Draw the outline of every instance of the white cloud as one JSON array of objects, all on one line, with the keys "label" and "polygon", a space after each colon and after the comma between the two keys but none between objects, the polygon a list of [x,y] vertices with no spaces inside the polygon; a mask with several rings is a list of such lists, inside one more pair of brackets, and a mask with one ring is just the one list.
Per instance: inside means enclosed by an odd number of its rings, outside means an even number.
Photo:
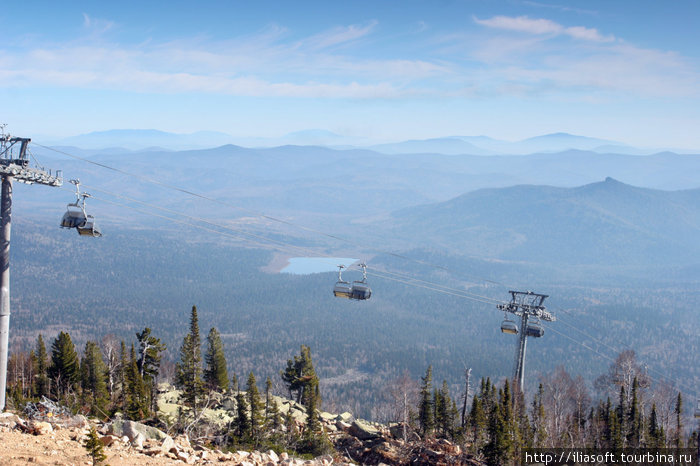
[{"label": "white cloud", "polygon": [[544,19],[532,19],[526,16],[515,17],[499,16],[495,16],[492,18],[483,20],[474,17],[474,21],[478,24],[492,28],[524,32],[532,34],[560,34],[564,29],[562,26],[550,20]]},{"label": "white cloud", "polygon": [[303,43],[308,46],[315,49],[321,49],[330,47],[354,41],[369,35],[379,22],[375,20],[364,26],[353,25],[338,27],[329,30],[305,39]]},{"label": "white cloud", "polygon": [[549,35],[553,36],[566,35],[576,39],[589,41],[602,42],[614,41],[614,36],[602,36],[596,29],[580,26],[566,27],[553,21],[546,19],[535,19],[524,16],[515,17],[501,16],[495,16],[489,19],[485,19],[473,18],[476,23],[490,28],[514,31],[537,35]]}]

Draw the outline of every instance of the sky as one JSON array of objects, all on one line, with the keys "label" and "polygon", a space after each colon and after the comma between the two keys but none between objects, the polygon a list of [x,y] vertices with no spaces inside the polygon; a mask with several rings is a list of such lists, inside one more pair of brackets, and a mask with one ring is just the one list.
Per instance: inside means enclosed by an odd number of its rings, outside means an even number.
[{"label": "sky", "polygon": [[316,1],[237,1],[62,2],[29,0],[4,3],[0,17],[0,120],[11,134],[24,137],[63,137],[113,129],[154,129],[178,133],[220,131],[238,137],[278,137],[301,130],[321,129],[366,142],[385,142],[446,136],[485,136],[512,141],[557,131],[617,141],[639,147],[700,148],[700,2],[692,0],[665,2],[645,0],[556,0]]}]

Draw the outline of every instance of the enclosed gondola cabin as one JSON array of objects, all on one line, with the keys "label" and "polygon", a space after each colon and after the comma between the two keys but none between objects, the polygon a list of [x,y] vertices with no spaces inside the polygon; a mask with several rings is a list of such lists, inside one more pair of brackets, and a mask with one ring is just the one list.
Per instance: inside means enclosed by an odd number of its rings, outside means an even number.
[{"label": "enclosed gondola cabin", "polygon": [[539,324],[527,324],[526,335],[529,337],[541,338],[544,334],[544,328]]},{"label": "enclosed gondola cabin", "polygon": [[370,288],[368,284],[363,281],[357,281],[353,283],[351,294],[351,298],[357,300],[366,300],[370,298],[372,293]]},{"label": "enclosed gondola cabin", "polygon": [[62,219],[60,225],[63,228],[76,228],[85,224],[87,220],[86,216],[82,208],[76,204],[70,204],[67,206],[67,210]]},{"label": "enclosed gondola cabin", "polygon": [[350,299],[352,294],[352,287],[350,283],[342,279],[342,269],[346,267],[339,264],[338,279],[335,285],[333,291],[334,296],[338,298],[343,298]]},{"label": "enclosed gondola cabin", "polygon": [[501,325],[501,329],[502,333],[513,334],[518,334],[518,328],[516,323],[506,318],[502,323]]},{"label": "enclosed gondola cabin", "polygon": [[80,236],[84,236],[101,237],[102,235],[100,228],[96,224],[92,215],[87,215],[87,219],[84,225],[76,227],[77,231]]}]

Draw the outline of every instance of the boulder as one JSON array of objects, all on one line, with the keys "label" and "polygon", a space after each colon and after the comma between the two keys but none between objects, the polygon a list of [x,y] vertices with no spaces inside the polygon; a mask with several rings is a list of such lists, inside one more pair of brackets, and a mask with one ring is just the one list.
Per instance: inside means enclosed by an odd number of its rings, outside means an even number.
[{"label": "boulder", "polygon": [[370,440],[375,439],[381,437],[381,432],[375,427],[364,421],[360,420],[355,420],[351,425],[348,433],[353,436],[361,440]]},{"label": "boulder", "polygon": [[341,421],[349,424],[354,420],[354,416],[350,413],[349,412],[345,412],[340,414],[336,416],[336,421]]},{"label": "boulder", "polygon": [[131,442],[140,433],[143,435],[144,439],[154,439],[162,442],[169,435],[154,427],[148,426],[144,424],[132,421],[117,419],[108,424],[107,430],[107,434],[114,435],[120,437],[126,436]]},{"label": "boulder", "polygon": [[135,436],[131,439],[131,443],[135,448],[142,449],[146,440],[146,438],[143,433],[139,432],[137,432]]},{"label": "boulder", "polygon": [[32,421],[29,427],[31,431],[34,435],[46,435],[52,433],[54,430],[51,424],[47,422],[39,421]]}]

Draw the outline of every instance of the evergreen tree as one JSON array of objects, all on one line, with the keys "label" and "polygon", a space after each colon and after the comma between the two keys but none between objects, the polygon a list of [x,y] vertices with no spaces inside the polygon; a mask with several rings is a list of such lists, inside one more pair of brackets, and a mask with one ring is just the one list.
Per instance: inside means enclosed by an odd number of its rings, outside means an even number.
[{"label": "evergreen tree", "polygon": [[93,466],[98,464],[102,462],[108,458],[104,453],[103,448],[103,444],[101,440],[94,427],[91,427],[88,434],[84,441],[83,445],[87,451],[92,461]]},{"label": "evergreen tree", "polygon": [[74,389],[78,384],[80,380],[80,370],[78,356],[69,334],[61,331],[52,345],[52,364],[48,372],[51,379],[56,390],[56,395],[59,399]]},{"label": "evergreen tree", "polygon": [[90,412],[94,415],[105,415],[105,407],[108,401],[108,396],[106,380],[106,367],[103,360],[101,351],[97,343],[93,341],[86,342],[83,358],[81,364],[82,379],[83,397],[90,408]]},{"label": "evergreen tree", "polygon": [[538,448],[545,448],[547,439],[546,416],[542,399],[544,394],[544,389],[541,382],[539,385],[538,391],[533,401],[532,412],[532,424],[533,422],[532,430],[534,434],[533,447]]},{"label": "evergreen tree", "polygon": [[246,390],[248,406],[250,411],[250,420],[249,424],[250,428],[250,436],[256,446],[259,445],[259,442],[262,436],[262,431],[264,426],[263,409],[262,401],[261,401],[253,372],[251,371],[248,378]]},{"label": "evergreen tree", "polygon": [[654,404],[653,402],[649,420],[648,435],[647,447],[651,449],[659,449],[665,447],[665,435],[662,427],[659,422],[658,417],[657,411],[655,402]]},{"label": "evergreen tree", "polygon": [[139,354],[137,367],[144,386],[144,391],[148,396],[148,403],[151,410],[156,411],[156,386],[161,362],[162,354],[167,348],[165,344],[159,339],[151,335],[151,329],[147,327],[141,332],[136,334],[139,350]]},{"label": "evergreen tree", "polygon": [[430,365],[427,370],[425,376],[421,378],[422,384],[420,392],[419,413],[418,413],[421,432],[425,438],[428,436],[434,431],[434,422],[435,418],[434,413],[434,402],[431,397],[432,387],[432,366]]},{"label": "evergreen tree", "polygon": [[40,333],[37,340],[35,355],[36,359],[35,394],[38,397],[47,396],[49,392],[48,363],[48,357],[44,341],[42,336]]},{"label": "evergreen tree", "polygon": [[127,369],[129,365],[129,361],[127,357],[126,346],[123,340],[120,343],[120,362],[117,375],[120,387],[120,392],[118,401],[120,409],[124,412],[126,412],[127,406]]},{"label": "evergreen tree", "polygon": [[205,355],[205,362],[206,366],[204,370],[204,380],[208,389],[223,392],[228,390],[228,376],[223,345],[218,330],[212,326],[207,337],[207,349]]},{"label": "evergreen tree", "polygon": [[475,395],[472,402],[472,406],[469,417],[469,425],[472,431],[473,440],[473,444],[475,451],[480,450],[484,444],[484,439],[488,423],[488,419],[487,414],[484,409],[483,404],[479,395]]},{"label": "evergreen tree", "polygon": [[493,406],[491,414],[489,417],[489,441],[486,445],[483,450],[488,465],[500,465],[507,464],[513,455],[514,445],[511,430],[513,424],[512,407],[512,402],[509,384],[506,379],[503,389],[499,390],[499,402]]},{"label": "evergreen tree", "polygon": [[250,434],[250,420],[248,416],[248,408],[244,392],[238,391],[236,395],[236,415],[234,421],[234,435],[241,440],[247,439]]},{"label": "evergreen tree", "polygon": [[192,306],[190,325],[190,331],[184,338],[180,353],[181,353],[181,360],[176,366],[176,386],[182,390],[182,399],[185,405],[193,409],[193,412],[196,417],[200,400],[204,397],[204,383],[201,376],[202,372],[201,361],[201,344],[196,306]]},{"label": "evergreen tree", "polygon": [[641,439],[643,427],[642,422],[642,415],[638,397],[639,385],[637,377],[635,377],[633,382],[630,403],[628,410],[628,417],[627,448],[639,448]]},{"label": "evergreen tree", "polygon": [[272,385],[272,380],[268,377],[266,380],[265,403],[265,429],[269,431],[277,431],[281,425],[281,421],[279,409],[276,401],[272,397],[271,389]]},{"label": "evergreen tree", "polygon": [[683,408],[682,397],[681,392],[678,392],[677,399],[674,410],[674,412],[676,419],[676,423],[674,431],[673,442],[673,447],[679,449],[683,447]]},{"label": "evergreen tree", "polygon": [[301,345],[300,355],[288,360],[286,369],[280,373],[282,380],[287,386],[291,398],[296,399],[296,401],[305,405],[307,405],[303,398],[305,393],[308,393],[306,386],[312,379],[317,378],[312,362],[310,348],[304,345]]},{"label": "evergreen tree", "polygon": [[132,343],[129,361],[126,370],[126,408],[125,413],[127,417],[133,420],[140,420],[150,416],[149,390],[144,382],[138,367],[138,360],[135,353],[134,345]]}]

